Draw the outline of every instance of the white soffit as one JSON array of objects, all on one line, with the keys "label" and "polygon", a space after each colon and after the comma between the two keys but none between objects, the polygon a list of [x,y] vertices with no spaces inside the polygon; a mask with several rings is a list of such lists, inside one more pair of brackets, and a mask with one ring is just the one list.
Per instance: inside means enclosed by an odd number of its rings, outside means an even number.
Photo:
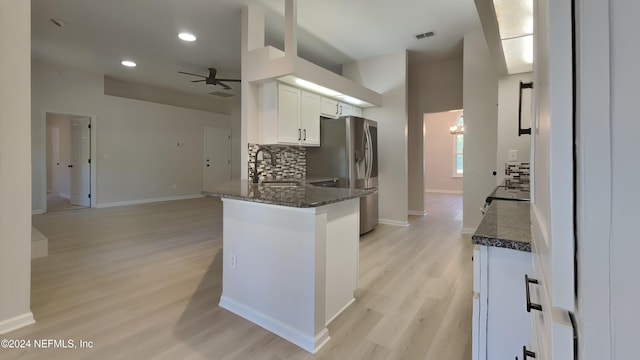
[{"label": "white soffit", "polygon": [[493,0],[495,10],[498,23],[500,36],[508,71],[511,74],[532,71],[533,55],[533,0]]}]

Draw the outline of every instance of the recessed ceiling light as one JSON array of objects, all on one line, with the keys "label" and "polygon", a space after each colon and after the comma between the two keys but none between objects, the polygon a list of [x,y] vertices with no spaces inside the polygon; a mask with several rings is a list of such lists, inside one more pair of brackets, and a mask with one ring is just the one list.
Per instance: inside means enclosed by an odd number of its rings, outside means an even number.
[{"label": "recessed ceiling light", "polygon": [[120,63],[124,66],[129,67],[135,67],[138,65],[134,62],[129,60],[124,60]]},{"label": "recessed ceiling light", "polygon": [[196,40],[196,36],[190,33],[182,32],[183,33],[179,33],[178,37],[183,41],[192,42]]}]

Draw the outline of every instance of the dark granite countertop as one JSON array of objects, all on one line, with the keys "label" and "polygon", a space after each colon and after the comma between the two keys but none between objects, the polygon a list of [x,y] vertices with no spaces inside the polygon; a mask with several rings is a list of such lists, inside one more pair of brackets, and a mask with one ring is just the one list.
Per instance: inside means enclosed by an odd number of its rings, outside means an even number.
[{"label": "dark granite countertop", "polygon": [[318,187],[307,184],[293,187],[289,187],[267,186],[259,184],[253,184],[246,180],[230,180],[232,181],[217,185],[212,188],[202,192],[203,195],[262,203],[301,208],[307,208],[316,207],[360,197],[373,193],[377,189],[363,190],[329,187]]},{"label": "dark granite countertop", "polygon": [[518,250],[527,252],[531,252],[531,233],[530,210],[530,203],[527,201],[494,200],[488,208],[480,224],[472,237],[472,243],[482,245],[499,247]]}]

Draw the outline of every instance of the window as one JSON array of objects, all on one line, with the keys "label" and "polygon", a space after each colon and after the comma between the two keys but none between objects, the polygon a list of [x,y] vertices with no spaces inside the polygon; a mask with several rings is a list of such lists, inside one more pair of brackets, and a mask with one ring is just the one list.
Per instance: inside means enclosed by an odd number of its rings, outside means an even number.
[{"label": "window", "polygon": [[464,137],[464,124],[463,115],[461,115],[456,122],[455,126],[457,130],[454,134],[454,138],[453,163],[453,177],[463,177],[463,159]]}]

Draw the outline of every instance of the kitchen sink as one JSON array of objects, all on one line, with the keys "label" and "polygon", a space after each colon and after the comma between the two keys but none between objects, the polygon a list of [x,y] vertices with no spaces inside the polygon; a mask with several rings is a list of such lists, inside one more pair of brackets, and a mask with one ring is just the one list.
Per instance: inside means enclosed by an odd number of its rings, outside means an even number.
[{"label": "kitchen sink", "polygon": [[302,186],[304,182],[293,180],[264,180],[259,183],[259,185],[273,187],[293,187]]}]

